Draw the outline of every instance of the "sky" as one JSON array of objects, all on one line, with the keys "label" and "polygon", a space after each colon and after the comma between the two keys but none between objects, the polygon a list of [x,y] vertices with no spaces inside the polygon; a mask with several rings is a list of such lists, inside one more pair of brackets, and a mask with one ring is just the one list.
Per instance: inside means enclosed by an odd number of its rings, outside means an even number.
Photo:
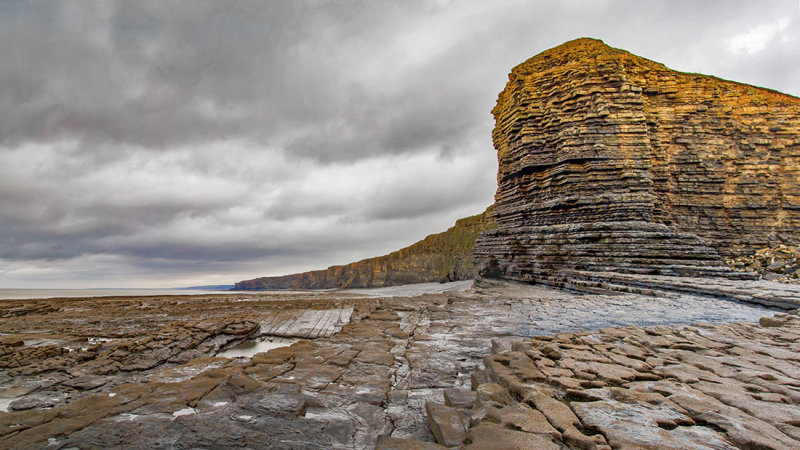
[{"label": "sky", "polygon": [[458,218],[482,212],[494,199],[497,163],[491,140],[493,121],[490,112],[511,68],[537,53],[579,37],[593,37],[678,70],[708,74],[800,95],[800,0],[737,1],[581,0],[541,1],[499,0],[434,0],[111,1],[95,2],[2,0],[0,10],[0,288],[170,287],[221,284],[262,276],[325,268],[391,252],[451,226]]}]

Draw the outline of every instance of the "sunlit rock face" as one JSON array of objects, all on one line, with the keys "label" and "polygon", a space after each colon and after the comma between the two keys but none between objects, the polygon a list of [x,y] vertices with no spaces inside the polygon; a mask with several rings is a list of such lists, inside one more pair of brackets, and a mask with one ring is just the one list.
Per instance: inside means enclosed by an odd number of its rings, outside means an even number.
[{"label": "sunlit rock face", "polygon": [[496,122],[492,136],[500,164],[494,214],[499,228],[482,233],[472,251],[481,274],[530,281],[563,269],[602,270],[672,275],[731,275],[721,264],[722,257],[739,256],[776,243],[797,243],[800,226],[800,99],[788,95],[703,75],[676,72],[663,65],[608,46],[596,39],[578,39],[541,53],[514,68],[493,112]]},{"label": "sunlit rock face", "polygon": [[457,220],[455,225],[444,232],[430,235],[415,244],[386,255],[339,266],[332,266],[327,269],[274,277],[264,277],[237,282],[234,287],[238,290],[283,289],[317,289],[382,287],[408,284],[473,279],[476,274],[471,251],[480,232],[497,226],[492,217],[492,206],[482,213]]}]

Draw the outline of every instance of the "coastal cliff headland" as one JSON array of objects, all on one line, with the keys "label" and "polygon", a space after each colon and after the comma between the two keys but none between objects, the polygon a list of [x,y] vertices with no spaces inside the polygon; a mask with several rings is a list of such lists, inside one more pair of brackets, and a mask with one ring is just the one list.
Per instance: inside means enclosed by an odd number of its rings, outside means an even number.
[{"label": "coastal cliff headland", "polygon": [[[496,124],[492,135],[498,159],[497,190],[491,211],[459,221],[455,227],[392,254],[324,270],[238,282],[237,289],[307,289],[386,286],[416,282],[465,279],[480,276],[577,287],[587,280],[586,272],[746,279],[758,276],[733,270],[725,263],[774,248],[798,246],[800,235],[800,99],[779,92],[703,75],[674,71],[661,64],[609,46],[596,39],[581,38],[540,53],[513,69],[493,111]],[[794,258],[784,269],[795,273],[800,267]],[[615,284],[629,284],[618,277]],[[761,268],[738,263],[737,267]]]},{"label": "coastal cliff headland", "polygon": [[493,112],[496,122],[493,138],[499,161],[498,184],[494,207],[498,228],[481,234],[474,251],[481,272],[523,281],[544,281],[559,271],[570,270],[700,276],[733,276],[722,259],[748,255],[775,245],[798,245],[800,233],[800,99],[782,93],[703,75],[677,72],[655,62],[609,46],[598,40],[583,38],[549,49],[514,68]]},{"label": "coastal cliff headland", "polygon": [[275,277],[263,277],[235,283],[235,290],[284,289],[317,289],[381,287],[417,283],[464,280],[474,278],[477,274],[471,253],[477,238],[481,232],[495,228],[496,224],[492,216],[493,207],[489,207],[483,213],[458,220],[453,227],[444,232],[430,235],[415,244],[384,256],[372,258],[341,266],[332,266],[327,269]]}]

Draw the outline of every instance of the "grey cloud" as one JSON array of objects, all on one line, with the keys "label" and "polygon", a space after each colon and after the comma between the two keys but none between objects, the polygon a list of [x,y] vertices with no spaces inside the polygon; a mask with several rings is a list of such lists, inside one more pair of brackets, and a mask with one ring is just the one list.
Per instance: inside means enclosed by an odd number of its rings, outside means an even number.
[{"label": "grey cloud", "polygon": [[345,77],[358,67],[342,67],[355,59],[363,34],[375,33],[376,22],[371,16],[372,3],[333,2],[314,8],[319,2],[273,2],[113,2],[108,9],[86,10],[68,2],[17,10],[10,25],[0,30],[0,46],[7,47],[16,64],[0,73],[0,81],[12,93],[4,101],[2,139],[7,143],[33,139],[73,138],[89,144],[125,142],[153,149],[223,137],[234,136],[264,143],[280,139],[287,127],[315,125],[324,129],[332,116],[348,116],[364,96]]}]

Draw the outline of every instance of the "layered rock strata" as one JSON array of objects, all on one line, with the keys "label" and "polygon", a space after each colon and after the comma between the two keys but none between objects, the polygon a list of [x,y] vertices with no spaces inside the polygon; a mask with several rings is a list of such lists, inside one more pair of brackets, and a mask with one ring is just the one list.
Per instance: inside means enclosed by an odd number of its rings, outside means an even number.
[{"label": "layered rock strata", "polygon": [[483,213],[458,220],[455,225],[443,233],[433,234],[410,246],[384,256],[364,260],[341,266],[332,266],[327,269],[274,277],[263,277],[239,282],[234,285],[236,290],[281,289],[317,289],[381,287],[416,283],[463,280],[474,278],[476,271],[471,254],[475,241],[480,232],[496,227],[492,214],[492,206]]},{"label": "layered rock strata", "polygon": [[513,69],[493,111],[496,123],[492,136],[500,164],[494,214],[499,228],[482,233],[473,251],[482,274],[532,282],[566,269],[673,275],[730,276],[721,263],[722,257],[737,257],[777,243],[797,244],[800,225],[800,99],[777,92],[697,74],[681,73],[592,39],[579,39],[541,53]]}]

